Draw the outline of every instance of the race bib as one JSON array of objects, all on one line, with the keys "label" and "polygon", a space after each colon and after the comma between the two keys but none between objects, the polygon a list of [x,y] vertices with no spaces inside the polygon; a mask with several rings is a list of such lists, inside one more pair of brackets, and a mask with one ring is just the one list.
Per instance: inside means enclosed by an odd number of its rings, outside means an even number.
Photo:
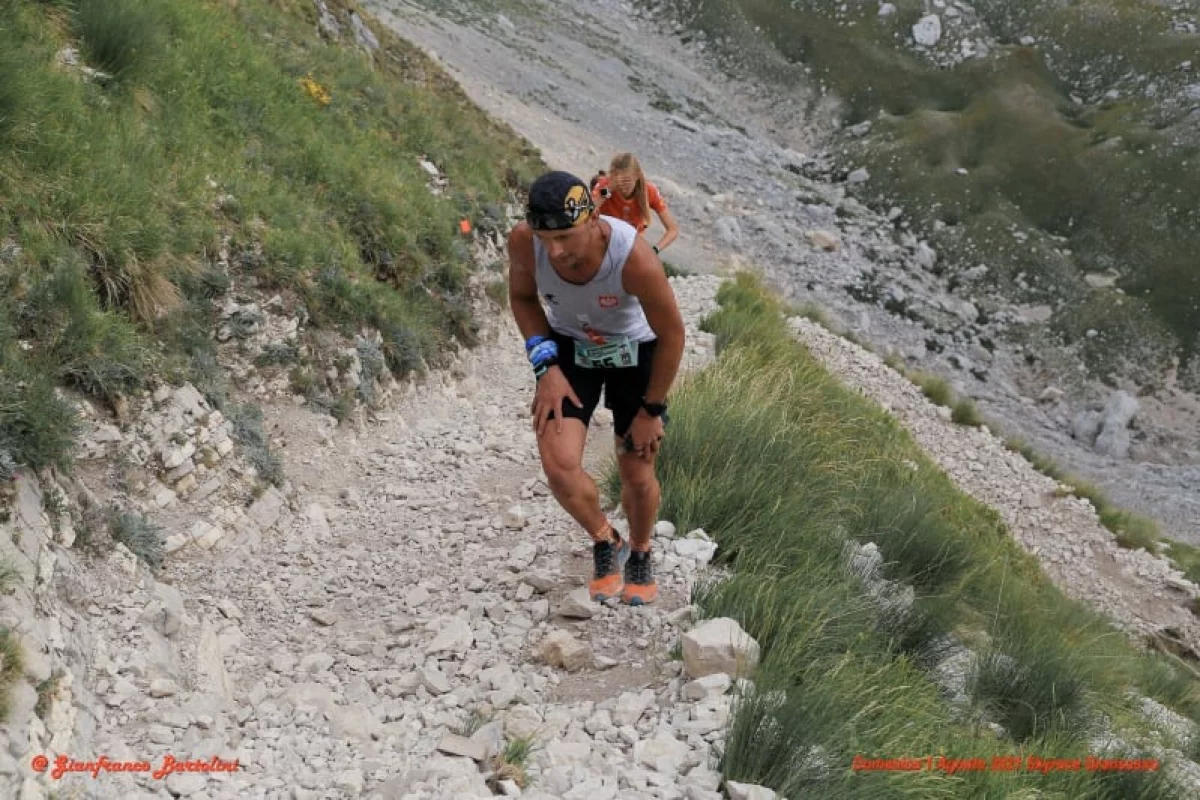
[{"label": "race bib", "polygon": [[627,337],[620,337],[601,345],[575,340],[575,365],[586,368],[612,368],[635,367],[638,363],[638,344]]}]

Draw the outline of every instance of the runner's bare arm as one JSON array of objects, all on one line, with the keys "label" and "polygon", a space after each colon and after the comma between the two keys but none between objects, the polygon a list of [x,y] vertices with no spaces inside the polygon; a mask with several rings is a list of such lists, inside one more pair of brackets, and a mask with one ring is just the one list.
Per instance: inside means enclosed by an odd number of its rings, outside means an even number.
[{"label": "runner's bare arm", "polygon": [[671,286],[651,247],[642,237],[638,237],[624,269],[622,284],[625,290],[639,299],[649,324],[658,339],[645,398],[648,403],[663,403],[676,375],[683,355],[685,343],[685,327]]},{"label": "runner's bare arm", "polygon": [[509,267],[509,294],[510,308],[524,341],[535,335],[550,336],[551,329],[538,297],[534,271],[533,231],[522,221],[510,233],[508,239]]},{"label": "runner's bare arm", "polygon": [[665,229],[662,237],[657,244],[660,252],[678,238],[679,232],[678,224],[668,207],[664,205],[661,211],[656,212]]},{"label": "runner's bare arm", "polygon": [[678,224],[657,187],[651,184],[650,207],[658,216],[664,228],[664,234],[656,245],[660,253],[679,236],[679,228]]}]

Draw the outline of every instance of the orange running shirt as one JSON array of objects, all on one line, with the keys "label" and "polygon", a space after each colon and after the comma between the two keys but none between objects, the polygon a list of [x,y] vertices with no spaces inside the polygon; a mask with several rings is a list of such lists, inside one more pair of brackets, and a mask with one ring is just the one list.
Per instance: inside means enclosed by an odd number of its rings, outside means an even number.
[{"label": "orange running shirt", "polygon": [[[640,233],[648,227],[650,221],[642,219],[641,211],[637,202],[636,195],[627,199],[614,189],[608,199],[602,199],[599,193],[602,188],[611,188],[609,176],[599,178],[593,190],[593,195],[600,214],[618,218],[634,226]],[[666,204],[656,186],[652,182],[646,181],[649,208],[662,215],[666,209]]]}]

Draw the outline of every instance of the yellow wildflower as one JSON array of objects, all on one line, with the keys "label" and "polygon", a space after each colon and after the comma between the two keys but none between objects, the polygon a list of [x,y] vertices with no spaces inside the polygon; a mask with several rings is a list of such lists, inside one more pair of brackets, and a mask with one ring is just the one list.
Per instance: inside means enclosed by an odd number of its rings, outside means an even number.
[{"label": "yellow wildflower", "polygon": [[323,86],[311,78],[311,76],[305,76],[300,82],[306,93],[322,106],[328,105],[331,99],[329,91]]}]

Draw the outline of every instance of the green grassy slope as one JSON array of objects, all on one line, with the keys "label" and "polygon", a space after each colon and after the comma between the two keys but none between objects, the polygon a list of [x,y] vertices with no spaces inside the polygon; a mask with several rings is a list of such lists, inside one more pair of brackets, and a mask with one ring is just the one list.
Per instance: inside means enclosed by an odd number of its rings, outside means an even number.
[{"label": "green grassy slope", "polygon": [[[961,493],[889,415],[830,375],[788,332],[780,302],[745,274],[720,289],[721,308],[704,323],[717,336],[718,362],[682,383],[672,395],[673,425],[661,453],[662,511],[682,532],[701,526],[719,543],[718,562],[730,575],[697,588],[694,598],[706,616],[734,616],[763,647],[755,692],[738,700],[721,769],[729,779],[767,784],[788,797],[1005,797],[1039,790],[1055,797],[1172,797],[1162,772],[1102,773],[1084,770],[1047,775],[1028,771],[869,773],[850,770],[855,754],[871,758],[1020,756],[1084,759],[1095,751],[1090,742],[1106,725],[1128,741],[1127,758],[1143,754],[1149,726],[1125,692],[1134,689],[1200,720],[1197,683],[1189,666],[1168,656],[1140,651],[1101,617],[1065,596],[1045,577],[1035,558],[1021,551],[995,512]],[[882,576],[913,588],[912,612],[876,602],[844,564],[846,542],[876,544],[883,558]],[[952,633],[981,657],[966,677],[967,714],[954,715],[931,674]],[[605,492],[613,503],[619,496],[619,475],[608,472]],[[1008,732],[1001,740],[982,721],[997,722]]]},{"label": "green grassy slope", "polygon": [[[457,226],[467,216],[480,227],[503,222],[502,203],[542,167],[537,152],[471,104],[455,83],[413,47],[375,25],[382,47],[373,53],[355,47],[347,24],[341,41],[327,44],[317,35],[315,6],[308,2],[95,0],[67,3],[0,0],[0,288],[0,450],[33,467],[66,462],[71,436],[69,410],[53,396],[52,386],[60,382],[112,403],[160,378],[193,380],[219,405],[225,392],[210,340],[214,300],[232,283],[284,293],[304,307],[314,326],[354,333],[366,325],[381,331],[386,364],[398,377],[438,361],[453,339],[470,344],[474,327],[463,295],[470,251]],[[449,182],[442,196],[431,194],[422,158],[434,164]],[[73,47],[79,66],[64,65],[61,52]],[[82,67],[104,73],[88,80]],[[351,6],[331,1],[338,14]]]}]

